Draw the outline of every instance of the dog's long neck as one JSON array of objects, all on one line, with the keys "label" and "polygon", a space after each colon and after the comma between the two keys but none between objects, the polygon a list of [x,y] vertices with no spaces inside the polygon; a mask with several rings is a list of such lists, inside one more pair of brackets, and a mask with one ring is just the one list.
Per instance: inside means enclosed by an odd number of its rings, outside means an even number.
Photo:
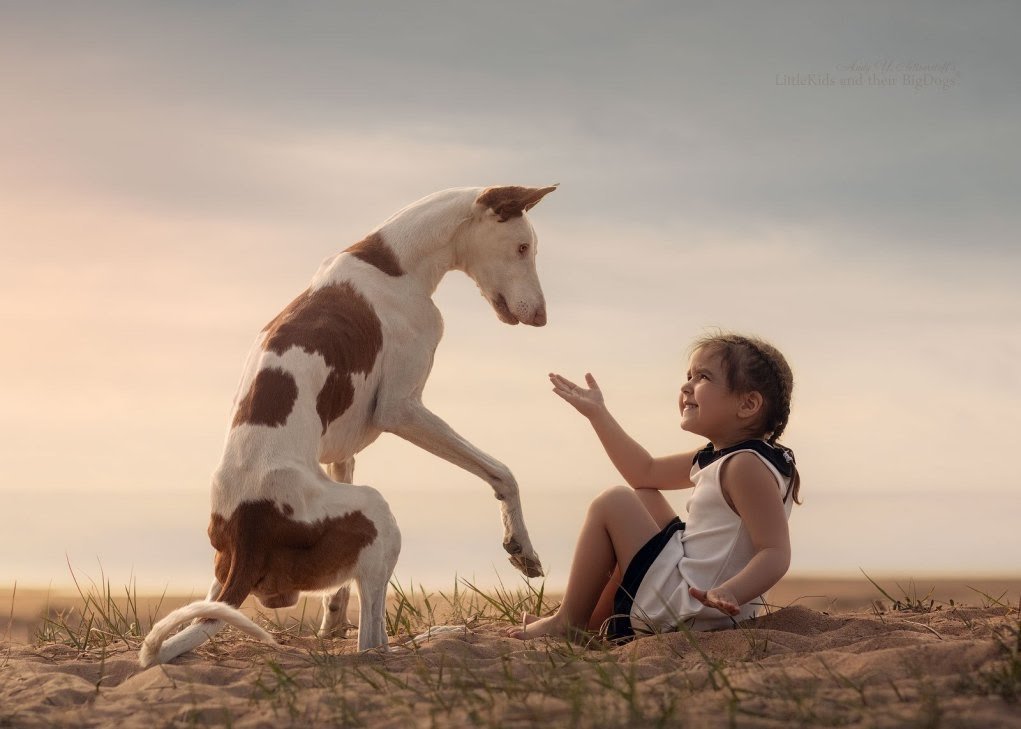
[{"label": "dog's long neck", "polygon": [[437,192],[410,205],[399,211],[377,228],[384,241],[395,253],[401,268],[407,275],[418,281],[430,296],[434,293],[444,275],[454,269],[464,270],[465,260],[461,232],[470,221],[474,202],[482,188],[461,188]]}]

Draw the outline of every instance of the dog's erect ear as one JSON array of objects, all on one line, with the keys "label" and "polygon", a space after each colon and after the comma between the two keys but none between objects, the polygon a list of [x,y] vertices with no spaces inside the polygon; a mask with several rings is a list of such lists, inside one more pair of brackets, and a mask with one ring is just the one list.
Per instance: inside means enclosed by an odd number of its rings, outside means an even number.
[{"label": "dog's erect ear", "polygon": [[494,212],[502,223],[512,217],[518,217],[533,207],[546,195],[556,189],[559,183],[543,188],[534,188],[518,186],[502,186],[486,188],[476,199],[476,203]]}]

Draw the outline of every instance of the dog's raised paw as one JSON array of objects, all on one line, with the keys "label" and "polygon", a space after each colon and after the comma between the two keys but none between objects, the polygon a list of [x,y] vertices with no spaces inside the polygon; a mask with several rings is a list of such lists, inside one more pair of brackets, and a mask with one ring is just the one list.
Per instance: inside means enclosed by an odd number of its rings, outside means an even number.
[{"label": "dog's raised paw", "polygon": [[527,577],[531,578],[543,576],[544,573],[540,562],[536,559],[531,558],[518,554],[513,554],[508,558],[510,563]]},{"label": "dog's raised paw", "polygon": [[523,551],[521,545],[515,539],[511,538],[503,543],[503,549],[511,555],[518,555]]}]

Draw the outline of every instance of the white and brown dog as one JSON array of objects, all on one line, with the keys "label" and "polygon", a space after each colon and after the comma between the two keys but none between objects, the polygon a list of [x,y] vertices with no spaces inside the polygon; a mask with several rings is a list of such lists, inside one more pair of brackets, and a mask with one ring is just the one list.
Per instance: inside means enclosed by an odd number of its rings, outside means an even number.
[{"label": "white and brown dog", "polygon": [[[237,610],[250,593],[271,608],[295,605],[302,591],[321,591],[325,607],[321,635],[345,635],[350,581],[357,583],[360,600],[359,650],[386,646],[384,595],[400,550],[400,531],[386,502],[375,488],[351,485],[355,454],[389,431],[488,481],[501,505],[505,547],[513,564],[529,577],[543,574],[525,527],[516,480],[505,466],[473,446],[423,405],[421,397],[443,329],[442,317],[431,298],[444,274],[457,268],[472,278],[505,324],[545,325],[545,303],[535,267],[536,235],[524,213],[555,188],[506,187],[446,189],[401,209],[366,238],[322,263],[309,287],[264,328],[250,352],[235,400],[222,461],[213,478],[209,538],[215,550],[215,578],[206,599],[176,610],[153,626],[139,653],[142,666],[165,662],[201,644],[228,622],[270,643],[273,638]],[[177,627],[193,619],[194,624],[170,638]]]}]

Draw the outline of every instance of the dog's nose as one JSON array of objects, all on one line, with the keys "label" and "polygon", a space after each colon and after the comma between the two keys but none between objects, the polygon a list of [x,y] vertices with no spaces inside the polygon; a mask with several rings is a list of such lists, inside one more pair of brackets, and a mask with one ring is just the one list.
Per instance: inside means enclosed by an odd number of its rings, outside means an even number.
[{"label": "dog's nose", "polygon": [[547,323],[547,316],[545,307],[543,306],[537,309],[534,314],[531,323],[532,326],[541,327]]}]

